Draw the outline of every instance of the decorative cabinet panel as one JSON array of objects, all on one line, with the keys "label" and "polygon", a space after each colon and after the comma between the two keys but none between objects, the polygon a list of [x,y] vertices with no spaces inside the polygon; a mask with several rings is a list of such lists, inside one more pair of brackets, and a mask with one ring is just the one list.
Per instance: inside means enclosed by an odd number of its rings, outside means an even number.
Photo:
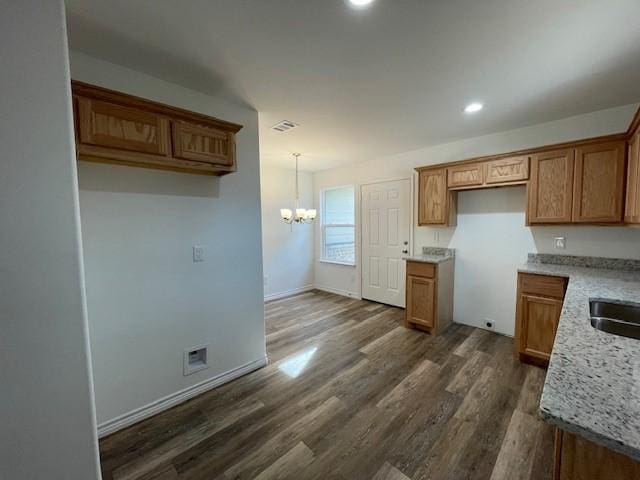
[{"label": "decorative cabinet panel", "polygon": [[210,175],[222,175],[236,171],[235,146],[235,135],[242,127],[238,125],[207,116],[79,82],[72,81],[78,160],[82,160]]},{"label": "decorative cabinet panel", "polygon": [[640,129],[637,129],[630,138],[628,146],[628,166],[626,206],[624,222],[635,224],[640,224]]},{"label": "decorative cabinet panel", "polygon": [[516,313],[516,323],[514,343],[514,349],[518,358],[523,361],[544,366],[548,365],[562,308],[564,295],[566,288],[566,278],[519,273],[518,278],[518,287]]},{"label": "decorative cabinet panel", "polygon": [[235,148],[233,134],[208,127],[200,126],[185,122],[179,122],[175,121],[171,124],[173,136],[173,157],[188,160],[198,161],[215,165],[231,166],[234,164]]},{"label": "decorative cabinet panel", "polygon": [[526,181],[529,177],[529,156],[514,157],[486,161],[485,166],[486,171],[485,178],[485,183],[490,184],[509,183]]},{"label": "decorative cabinet panel", "polygon": [[573,183],[575,153],[574,148],[556,151],[540,153],[532,156],[531,175],[528,191],[528,223],[532,224],[541,223],[570,223],[572,219]]},{"label": "decorative cabinet panel", "polygon": [[455,207],[450,193],[447,188],[447,173],[446,169],[437,169],[435,170],[424,170],[419,172],[419,196],[418,221],[419,225],[438,225],[445,226],[450,224],[451,214],[451,210]]},{"label": "decorative cabinet panel", "polygon": [[447,185],[449,189],[453,189],[463,187],[478,186],[484,184],[484,169],[482,163],[476,164],[465,164],[448,168],[447,171]]},{"label": "decorative cabinet panel", "polygon": [[453,259],[439,264],[410,261],[407,261],[405,326],[409,328],[417,328],[428,332],[434,335],[446,328],[452,322],[453,310]]},{"label": "decorative cabinet panel", "polygon": [[556,429],[555,442],[555,473],[554,480],[636,480],[640,478],[640,462],[622,454],[571,433]]},{"label": "decorative cabinet panel", "polygon": [[86,98],[78,98],[78,120],[79,138],[82,143],[164,156],[168,155],[170,151],[169,130],[169,120],[165,117],[138,109]]},{"label": "decorative cabinet panel", "polygon": [[624,184],[625,180],[625,141],[591,145],[577,148],[575,156],[575,164],[572,221],[579,223],[620,223],[623,218]]}]

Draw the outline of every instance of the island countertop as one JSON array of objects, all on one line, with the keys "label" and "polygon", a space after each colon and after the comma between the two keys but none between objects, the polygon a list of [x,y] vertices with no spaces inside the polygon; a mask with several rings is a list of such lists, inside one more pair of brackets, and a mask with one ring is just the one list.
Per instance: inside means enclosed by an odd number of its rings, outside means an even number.
[{"label": "island countertop", "polygon": [[581,436],[640,461],[640,340],[628,338],[600,331],[590,326],[589,299],[598,298],[640,304],[640,271],[624,270],[625,265],[620,263],[609,265],[616,268],[597,268],[529,262],[517,270],[524,273],[560,276],[569,279],[561,315],[540,403],[540,413],[545,420],[564,430]]}]

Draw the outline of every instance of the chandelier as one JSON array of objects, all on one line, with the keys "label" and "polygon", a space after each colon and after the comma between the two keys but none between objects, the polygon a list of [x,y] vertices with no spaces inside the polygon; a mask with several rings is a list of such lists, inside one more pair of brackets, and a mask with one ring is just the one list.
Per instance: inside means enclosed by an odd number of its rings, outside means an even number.
[{"label": "chandelier", "polygon": [[311,209],[299,208],[299,193],[298,170],[298,159],[301,154],[297,153],[294,153],[295,161],[295,209],[293,210],[286,208],[280,209],[280,214],[285,223],[289,224],[298,223],[311,223],[316,217],[317,213],[315,209]]}]

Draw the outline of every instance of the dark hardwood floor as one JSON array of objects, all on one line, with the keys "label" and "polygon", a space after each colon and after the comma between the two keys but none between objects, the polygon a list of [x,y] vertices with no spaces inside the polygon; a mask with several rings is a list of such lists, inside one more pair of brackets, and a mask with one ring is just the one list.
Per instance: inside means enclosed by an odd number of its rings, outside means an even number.
[{"label": "dark hardwood floor", "polygon": [[485,331],[455,324],[437,338],[401,327],[404,310],[316,291],[267,303],[265,309],[270,365],[100,441],[103,479],[169,480],[174,479],[415,479],[473,479],[552,479],[553,431],[537,417],[537,406],[546,371],[513,361],[511,339]]}]

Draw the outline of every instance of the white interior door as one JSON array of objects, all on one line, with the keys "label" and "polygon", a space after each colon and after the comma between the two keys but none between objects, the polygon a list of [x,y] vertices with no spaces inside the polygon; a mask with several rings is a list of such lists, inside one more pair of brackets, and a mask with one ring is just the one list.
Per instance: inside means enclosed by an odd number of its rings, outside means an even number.
[{"label": "white interior door", "polygon": [[410,203],[410,179],[363,185],[361,189],[362,254],[362,298],[400,307],[405,307],[405,280],[406,262],[404,258],[409,250],[411,218]]}]

